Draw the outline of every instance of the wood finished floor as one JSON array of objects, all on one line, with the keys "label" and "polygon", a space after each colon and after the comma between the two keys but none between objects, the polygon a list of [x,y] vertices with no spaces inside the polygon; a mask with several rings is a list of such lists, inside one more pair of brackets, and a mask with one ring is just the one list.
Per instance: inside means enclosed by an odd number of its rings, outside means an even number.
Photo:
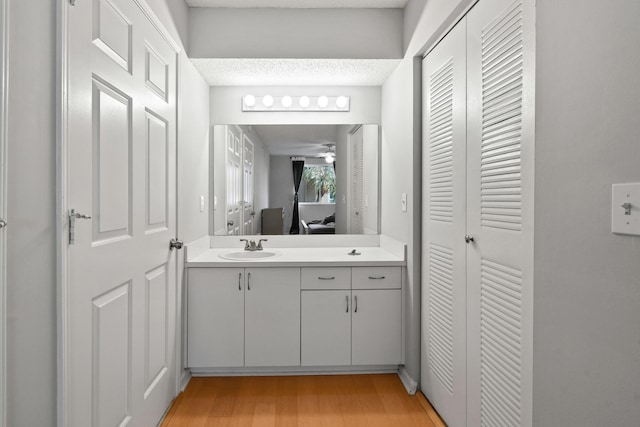
[{"label": "wood finished floor", "polygon": [[373,375],[294,376],[252,377],[209,377],[193,378],[185,390],[174,402],[160,427],[261,426],[325,426],[329,427],[350,426],[408,426],[445,427],[422,394],[410,397],[395,374]]}]

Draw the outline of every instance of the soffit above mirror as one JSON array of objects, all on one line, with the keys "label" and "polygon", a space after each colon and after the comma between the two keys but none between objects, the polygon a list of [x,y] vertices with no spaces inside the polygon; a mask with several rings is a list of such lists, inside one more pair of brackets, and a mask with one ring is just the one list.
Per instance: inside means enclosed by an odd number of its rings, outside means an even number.
[{"label": "soffit above mirror", "polygon": [[320,86],[324,85],[341,86],[381,86],[398,65],[401,60],[389,59],[308,59],[254,58],[191,58],[192,63],[210,86]]},{"label": "soffit above mirror", "polygon": [[213,7],[236,8],[404,8],[409,0],[185,0],[190,7]]}]

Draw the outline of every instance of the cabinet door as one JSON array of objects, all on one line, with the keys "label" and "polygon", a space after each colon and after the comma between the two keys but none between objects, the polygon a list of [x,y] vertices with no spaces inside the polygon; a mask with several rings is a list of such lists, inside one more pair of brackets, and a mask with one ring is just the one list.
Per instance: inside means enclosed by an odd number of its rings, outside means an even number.
[{"label": "cabinet door", "polygon": [[300,268],[247,268],[245,304],[246,311],[245,322],[245,365],[254,367],[259,366],[295,366],[300,365]]},{"label": "cabinet door", "polygon": [[390,290],[353,290],[352,337],[352,365],[393,365],[401,363],[401,289],[392,289]]},{"label": "cabinet door", "polygon": [[188,348],[188,367],[240,367],[244,365],[244,276],[243,269],[229,268],[190,268],[188,274],[188,304],[187,308]]},{"label": "cabinet door", "polygon": [[302,316],[301,327],[301,357],[303,366],[314,366],[351,365],[351,291],[335,290],[324,291],[303,291],[301,297]]}]

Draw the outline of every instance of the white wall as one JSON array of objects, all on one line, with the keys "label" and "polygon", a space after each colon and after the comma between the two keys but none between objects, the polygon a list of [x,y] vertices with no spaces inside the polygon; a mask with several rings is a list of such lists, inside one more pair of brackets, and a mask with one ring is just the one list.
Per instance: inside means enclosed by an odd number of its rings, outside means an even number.
[{"label": "white wall", "polygon": [[226,148],[226,139],[227,131],[226,126],[217,126],[209,126],[212,130],[212,138],[210,142],[211,146],[212,158],[210,158],[210,163],[213,167],[210,171],[210,178],[213,183],[213,194],[210,196],[214,199],[211,205],[213,210],[213,223],[211,224],[210,233],[214,235],[227,235],[226,218],[226,156],[225,152]]},{"label": "white wall", "polygon": [[396,59],[402,57],[403,19],[402,9],[284,9],[280,8],[238,9],[219,9],[191,8],[190,13],[190,43],[189,56],[193,58],[289,58],[372,59],[385,58]]},{"label": "white wall", "polygon": [[[178,173],[179,192],[178,196],[179,214],[179,235],[186,243],[208,235],[209,225],[209,129],[209,87],[186,57],[181,55],[180,68],[181,109],[179,110],[180,124],[179,122],[178,153],[179,164]],[[204,211],[200,211],[200,196],[204,197]]]},{"label": "white wall", "polygon": [[611,184],[621,182],[640,182],[640,142],[638,138],[638,112],[640,108],[640,33],[638,29],[640,2],[620,0],[607,1],[587,0],[581,1],[537,0],[536,157],[534,354],[534,426],[636,426],[640,416],[640,238],[610,234]]},{"label": "white wall", "polygon": [[[211,124],[353,124],[380,123],[381,87],[360,86],[356,87],[351,86],[323,87],[267,87],[257,86],[245,87],[213,86],[211,90]],[[259,96],[270,94],[274,96],[281,96],[285,95],[298,96],[306,95],[311,96],[318,96],[322,95],[333,96],[345,95],[351,97],[351,111],[347,112],[241,112],[241,98],[248,94]]]},{"label": "white wall", "polygon": [[56,149],[56,71],[56,2],[46,1],[31,2],[9,0],[9,47],[8,152],[8,227],[5,231],[7,239],[7,364],[5,373],[7,384],[7,426],[47,426],[55,424],[56,414]]},{"label": "white wall", "polygon": [[150,6],[163,24],[173,39],[184,47],[186,52],[188,52],[189,40],[189,9],[184,0],[145,0]]},{"label": "white wall", "polygon": [[[178,208],[178,237],[187,243],[209,234],[210,191],[209,168],[210,146],[209,139],[209,87],[196,70],[183,51],[180,55],[179,67],[180,67],[179,77],[180,103],[178,125]],[[177,319],[183,318],[185,296],[184,275],[184,250],[178,253],[177,300]],[[180,371],[179,379],[181,386],[189,374],[185,370],[186,356],[183,350],[176,358]],[[186,324],[177,324],[179,335],[176,340],[186,348]],[[200,209],[200,196],[204,196],[204,211]]]}]

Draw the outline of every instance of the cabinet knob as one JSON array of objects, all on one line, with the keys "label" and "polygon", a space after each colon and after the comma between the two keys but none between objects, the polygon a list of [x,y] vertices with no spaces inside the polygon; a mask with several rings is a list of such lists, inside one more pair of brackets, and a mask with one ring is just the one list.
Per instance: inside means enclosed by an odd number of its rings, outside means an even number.
[{"label": "cabinet knob", "polygon": [[467,244],[475,242],[475,241],[474,237],[467,235],[465,235],[465,241]]}]

